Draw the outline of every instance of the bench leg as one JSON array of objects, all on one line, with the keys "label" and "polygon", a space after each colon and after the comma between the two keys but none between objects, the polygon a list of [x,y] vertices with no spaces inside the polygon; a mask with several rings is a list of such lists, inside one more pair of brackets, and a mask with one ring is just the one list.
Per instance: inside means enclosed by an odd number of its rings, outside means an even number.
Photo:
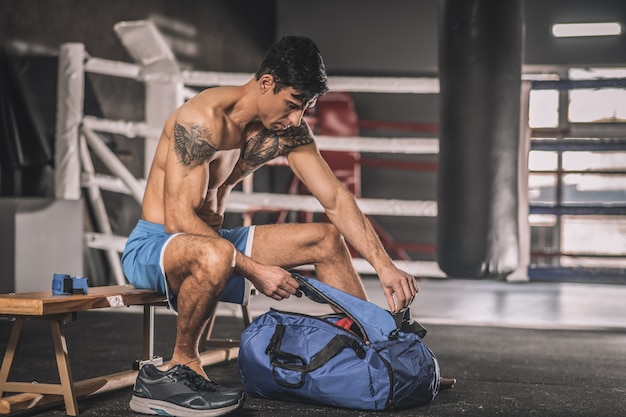
[{"label": "bench leg", "polygon": [[[212,312],[211,317],[202,335],[201,340],[200,350],[205,350],[209,348],[222,348],[239,347],[239,340],[231,339],[217,339],[219,340],[212,339],[212,334],[215,326],[217,305]],[[242,314],[242,320],[244,329],[248,327],[252,321],[251,313],[248,305],[241,304]]]},{"label": "bench leg", "polygon": [[152,364],[156,366],[159,366],[163,364],[163,358],[159,356],[154,356],[155,325],[155,305],[151,304],[143,306],[143,334],[142,357],[140,360],[136,360],[133,364],[133,369],[138,370],[143,366],[147,364]]},{"label": "bench leg", "polygon": [[12,367],[15,354],[20,341],[23,328],[24,327],[25,319],[21,318],[17,318],[14,323],[1,367],[0,372],[0,398],[4,393],[6,384],[8,380]]},{"label": "bench leg", "polygon": [[252,315],[248,305],[241,305],[243,320],[244,328],[246,328],[251,324],[252,320]]},{"label": "bench leg", "polygon": [[74,388],[74,384],[69,363],[69,356],[65,337],[63,329],[63,320],[51,320],[50,323],[56,358],[63,395],[67,414],[71,416],[78,416],[78,410],[77,401]]},{"label": "bench leg", "polygon": [[151,360],[154,356],[154,343],[155,329],[154,331],[155,323],[155,309],[153,305],[144,305],[143,320],[143,360]]},{"label": "bench leg", "polygon": [[[13,363],[15,356],[27,318],[19,317],[15,320],[0,371],[0,396],[5,392],[16,392],[40,395],[31,398],[31,402],[38,403],[41,399],[41,394],[61,394],[63,397],[67,414],[71,416],[78,416],[78,409],[76,395],[69,362],[69,357],[63,327],[66,318],[57,318],[49,320],[59,375],[60,380],[60,384],[38,384],[31,389],[31,384],[18,382],[8,382]],[[3,413],[6,405],[12,402],[8,402],[7,404],[3,404]],[[7,396],[2,400],[8,400]],[[21,395],[17,395],[13,397],[18,397]]]}]

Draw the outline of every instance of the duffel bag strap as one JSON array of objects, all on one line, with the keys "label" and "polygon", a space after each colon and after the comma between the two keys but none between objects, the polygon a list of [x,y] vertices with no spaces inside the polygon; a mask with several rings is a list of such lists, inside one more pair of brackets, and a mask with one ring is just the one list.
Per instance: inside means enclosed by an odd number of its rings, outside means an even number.
[{"label": "duffel bag strap", "polygon": [[[317,353],[313,357],[309,363],[302,358],[294,354],[280,350],[282,344],[282,340],[286,329],[286,325],[277,325],[274,333],[266,349],[265,353],[269,355],[271,366],[281,368],[287,370],[304,373],[313,371],[324,365],[346,347],[351,348],[359,358],[363,359],[366,353],[365,350],[357,340],[345,335],[336,335]],[[277,380],[276,382],[282,385],[287,385],[291,387],[298,387],[303,385],[304,379],[302,378],[299,384],[288,384]]]}]

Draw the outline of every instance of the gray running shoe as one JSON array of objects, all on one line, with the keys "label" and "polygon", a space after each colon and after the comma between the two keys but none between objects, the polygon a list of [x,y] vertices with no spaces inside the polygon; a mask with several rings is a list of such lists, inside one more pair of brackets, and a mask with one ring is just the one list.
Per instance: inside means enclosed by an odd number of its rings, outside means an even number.
[{"label": "gray running shoe", "polygon": [[166,371],[162,371],[151,364],[142,367],[135,382],[133,396],[130,402],[130,408],[135,412],[154,415],[184,417],[207,416],[207,417],[218,416],[231,412],[244,404],[245,396],[242,390],[222,387],[212,381],[206,379],[185,365],[178,365]]}]

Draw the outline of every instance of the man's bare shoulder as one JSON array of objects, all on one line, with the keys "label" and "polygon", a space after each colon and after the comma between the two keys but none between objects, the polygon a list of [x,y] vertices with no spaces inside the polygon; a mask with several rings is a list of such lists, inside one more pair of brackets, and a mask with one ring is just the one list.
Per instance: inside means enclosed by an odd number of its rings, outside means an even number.
[{"label": "man's bare shoulder", "polygon": [[181,163],[191,166],[199,165],[212,159],[219,151],[232,149],[232,145],[227,139],[223,132],[227,131],[224,110],[229,104],[229,87],[217,87],[213,89],[207,89],[195,96],[180,107],[172,116],[168,128],[174,141],[174,148]]},{"label": "man's bare shoulder", "polygon": [[173,113],[172,117],[179,122],[187,122],[205,125],[211,127],[222,122],[224,110],[230,103],[227,102],[223,92],[222,93],[218,90],[227,87],[216,87],[207,89],[199,93],[184,103]]}]

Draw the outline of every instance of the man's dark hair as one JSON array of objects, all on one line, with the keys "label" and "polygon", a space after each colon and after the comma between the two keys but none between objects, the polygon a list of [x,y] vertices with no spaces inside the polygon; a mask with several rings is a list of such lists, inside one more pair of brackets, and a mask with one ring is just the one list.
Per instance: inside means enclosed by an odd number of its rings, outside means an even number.
[{"label": "man's dark hair", "polygon": [[268,51],[255,75],[257,81],[264,74],[273,75],[275,82],[274,94],[287,87],[291,87],[300,93],[293,96],[304,103],[322,95],[328,91],[327,80],[324,63],[319,49],[311,39],[303,36],[286,36],[274,43]]}]

